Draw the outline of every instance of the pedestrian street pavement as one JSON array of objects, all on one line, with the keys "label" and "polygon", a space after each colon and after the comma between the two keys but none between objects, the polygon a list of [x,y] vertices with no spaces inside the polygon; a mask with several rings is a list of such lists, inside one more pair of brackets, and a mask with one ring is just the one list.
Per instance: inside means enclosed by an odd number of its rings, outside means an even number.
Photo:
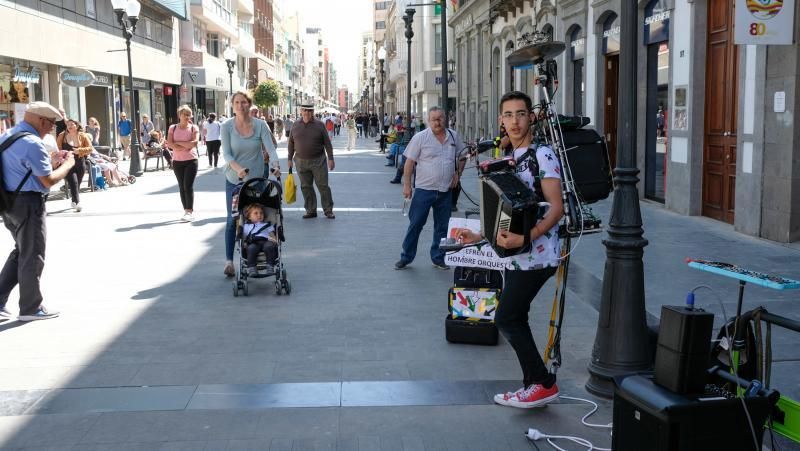
[{"label": "pedestrian street pavement", "polygon": [[[606,449],[611,443],[609,431],[581,426],[580,419],[591,407],[581,402],[562,400],[540,409],[522,410],[492,405],[493,394],[518,388],[521,375],[513,350],[503,340],[495,347],[448,344],[443,335],[452,272],[433,269],[427,256],[432,230],[429,223],[421,236],[418,257],[406,271],[393,271],[407,223],[401,212],[401,187],[387,183],[394,175],[372,139],[358,138],[357,150],[347,152],[345,135],[334,139],[336,168],[330,175],[337,219],[302,219],[302,198],[285,208],[284,258],[293,292],[279,297],[268,280],[250,281],[249,296],[233,298],[230,280],[223,277],[224,180],[221,169],[208,169],[203,156],[196,183],[195,222],[184,223],[174,176],[170,171],[147,172],[135,185],[82,195],[83,212],[73,213],[65,199],[48,201],[48,250],[42,284],[47,306],[62,311],[61,318],[27,324],[11,321],[0,323],[0,450],[524,450],[533,449],[522,434],[531,426],[550,434],[578,435]],[[746,237],[711,221],[676,215],[644,202],[645,233],[651,244],[645,249],[647,307],[654,319],[661,304],[682,303],[683,293],[704,279],[676,260],[681,253],[705,251],[719,261],[746,254],[754,267],[798,278],[798,250]],[[589,421],[604,424],[611,421],[611,402],[589,396],[584,388],[596,324],[604,252],[600,234],[584,237],[574,255],[562,348],[564,363],[558,374],[561,393],[595,400],[601,408]],[[544,344],[554,285],[551,280],[532,306],[531,322],[538,345]],[[770,297],[768,306],[797,319],[797,296]],[[776,378],[797,391],[796,361],[786,361]],[[477,199],[476,178],[470,172],[464,179],[465,190]],[[775,338],[786,359],[796,358],[786,338]],[[10,235],[0,232],[0,249],[12,249]],[[729,289],[720,281],[706,281],[719,287],[727,305]],[[596,211],[607,217],[610,201],[597,204]],[[279,151],[285,173],[286,142],[282,140]],[[13,292],[7,306],[16,313],[17,292]],[[460,210],[470,207],[462,196]]]}]

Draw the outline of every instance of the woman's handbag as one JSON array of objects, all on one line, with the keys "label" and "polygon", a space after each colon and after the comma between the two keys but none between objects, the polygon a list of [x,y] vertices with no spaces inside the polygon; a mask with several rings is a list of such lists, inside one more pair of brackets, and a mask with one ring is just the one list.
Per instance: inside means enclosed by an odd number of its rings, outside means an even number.
[{"label": "woman's handbag", "polygon": [[285,200],[287,204],[295,203],[296,199],[296,187],[294,179],[292,172],[293,168],[289,168],[288,175],[286,179],[284,190],[285,194]]}]

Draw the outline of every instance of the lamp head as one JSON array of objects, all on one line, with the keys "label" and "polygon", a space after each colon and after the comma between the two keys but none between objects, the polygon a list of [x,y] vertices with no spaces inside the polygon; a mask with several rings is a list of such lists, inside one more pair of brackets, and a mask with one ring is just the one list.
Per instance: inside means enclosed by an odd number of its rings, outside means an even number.
[{"label": "lamp head", "polygon": [[386,49],[382,46],[381,46],[378,51],[377,54],[378,59],[382,62],[386,59],[387,53]]},{"label": "lamp head", "polygon": [[141,9],[141,3],[136,0],[128,0],[125,7],[126,13],[131,23],[135,25],[135,24],[138,19]]},{"label": "lamp head", "polygon": [[112,8],[113,9],[115,13],[124,13],[127,5],[127,0],[111,0]]},{"label": "lamp head", "polygon": [[237,53],[236,52],[231,46],[227,47],[223,53],[223,57],[226,61],[231,62],[235,62],[237,57]]},{"label": "lamp head", "polygon": [[447,72],[452,75],[455,71],[455,62],[452,58],[447,60]]}]

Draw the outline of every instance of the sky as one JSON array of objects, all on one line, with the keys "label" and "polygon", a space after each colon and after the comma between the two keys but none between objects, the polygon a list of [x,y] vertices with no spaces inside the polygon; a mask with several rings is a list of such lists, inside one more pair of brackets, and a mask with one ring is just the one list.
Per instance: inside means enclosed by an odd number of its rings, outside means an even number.
[{"label": "sky", "polygon": [[298,10],[303,27],[317,27],[322,28],[324,43],[330,50],[330,55],[337,73],[337,84],[346,85],[352,90],[358,86],[358,65],[362,34],[366,31],[371,31],[373,17],[372,6],[373,0],[283,0],[284,11]]}]

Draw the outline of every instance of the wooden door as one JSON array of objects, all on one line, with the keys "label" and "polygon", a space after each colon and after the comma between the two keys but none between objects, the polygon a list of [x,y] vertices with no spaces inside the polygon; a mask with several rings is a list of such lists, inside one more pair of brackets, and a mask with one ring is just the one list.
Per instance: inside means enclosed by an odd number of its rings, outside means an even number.
[{"label": "wooden door", "polygon": [[606,55],[605,62],[605,83],[604,106],[604,126],[609,155],[612,169],[616,168],[616,153],[618,114],[618,97],[619,65],[619,54]]},{"label": "wooden door", "polygon": [[706,70],[705,113],[705,132],[703,162],[703,198],[702,215],[730,223],[734,222],[736,164],[738,88],[738,49],[734,44],[734,12],[733,3],[728,0],[708,0],[708,36]]}]

